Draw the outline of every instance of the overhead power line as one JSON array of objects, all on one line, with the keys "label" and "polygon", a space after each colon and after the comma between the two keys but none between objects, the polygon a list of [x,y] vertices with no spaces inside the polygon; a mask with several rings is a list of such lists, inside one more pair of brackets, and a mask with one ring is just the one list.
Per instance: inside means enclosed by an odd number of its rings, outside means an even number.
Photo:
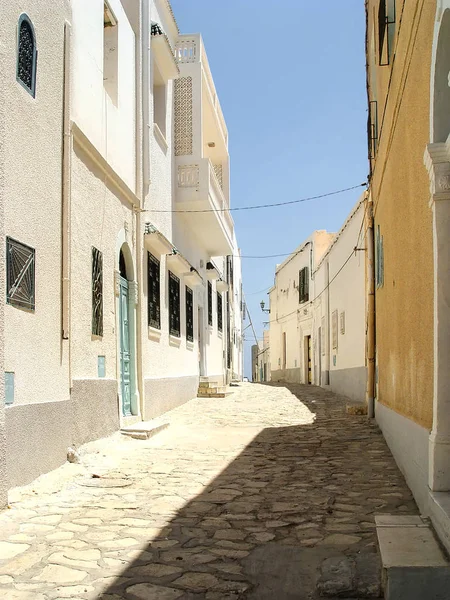
[{"label": "overhead power line", "polygon": [[141,212],[162,213],[202,213],[215,212],[215,213],[236,211],[251,210],[275,207],[290,205],[296,204],[327,197],[353,190],[358,188],[367,186],[367,182],[365,182],[360,184],[334,191],[318,195],[303,198],[296,200],[274,203],[248,206],[212,209],[180,209],[168,210],[148,209]]}]

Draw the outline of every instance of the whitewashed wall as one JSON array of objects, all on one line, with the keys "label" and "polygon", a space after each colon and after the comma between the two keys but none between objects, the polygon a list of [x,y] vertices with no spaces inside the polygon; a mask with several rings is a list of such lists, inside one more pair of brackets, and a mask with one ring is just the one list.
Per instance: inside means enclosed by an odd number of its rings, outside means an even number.
[{"label": "whitewashed wall", "polygon": [[136,163],[135,125],[136,100],[135,95],[135,35],[120,0],[110,0],[110,5],[118,22],[118,101],[115,105],[106,91],[103,78],[103,0],[77,0],[72,2],[73,80],[72,118],[95,147],[134,192],[136,187],[135,171]]},{"label": "whitewashed wall", "polygon": [[[320,363],[323,376],[320,383],[327,384],[325,373],[329,365],[329,381],[331,389],[352,399],[361,401],[365,399],[366,370],[365,365],[365,262],[363,221],[365,206],[363,201],[359,201],[352,211],[322,260],[315,275],[315,358],[316,368]],[[337,311],[337,347],[333,348],[332,324],[334,311]],[[325,343],[319,358],[319,329],[325,324],[322,339]],[[327,281],[327,263],[329,270],[329,294],[326,289]],[[314,375],[319,379],[318,367]]]}]

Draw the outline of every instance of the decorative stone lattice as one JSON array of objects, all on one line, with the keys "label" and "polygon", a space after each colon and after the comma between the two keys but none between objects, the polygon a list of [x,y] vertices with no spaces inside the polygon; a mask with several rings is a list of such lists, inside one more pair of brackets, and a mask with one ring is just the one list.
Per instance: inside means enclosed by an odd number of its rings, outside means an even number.
[{"label": "decorative stone lattice", "polygon": [[223,183],[222,168],[222,164],[214,164],[213,166],[216,177],[219,183],[221,189],[223,189]]},{"label": "decorative stone lattice", "polygon": [[192,83],[192,77],[183,77],[175,80],[175,147],[175,156],[193,155],[193,112]]}]

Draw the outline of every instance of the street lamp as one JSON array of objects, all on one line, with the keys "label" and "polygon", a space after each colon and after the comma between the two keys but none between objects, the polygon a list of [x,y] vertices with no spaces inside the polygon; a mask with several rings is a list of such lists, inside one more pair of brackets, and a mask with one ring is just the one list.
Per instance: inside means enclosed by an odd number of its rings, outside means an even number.
[{"label": "street lamp", "polygon": [[263,299],[260,303],[260,305],[262,312],[269,313],[270,313],[270,309],[265,309],[265,303]]}]

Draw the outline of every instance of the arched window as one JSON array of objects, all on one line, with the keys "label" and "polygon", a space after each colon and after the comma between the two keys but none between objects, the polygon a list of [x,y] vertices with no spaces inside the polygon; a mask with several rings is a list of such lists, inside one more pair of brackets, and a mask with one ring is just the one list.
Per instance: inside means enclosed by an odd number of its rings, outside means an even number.
[{"label": "arched window", "polygon": [[18,28],[17,64],[17,79],[30,94],[34,97],[35,95],[37,54],[35,33],[32,23],[27,15],[23,14],[19,17]]}]

